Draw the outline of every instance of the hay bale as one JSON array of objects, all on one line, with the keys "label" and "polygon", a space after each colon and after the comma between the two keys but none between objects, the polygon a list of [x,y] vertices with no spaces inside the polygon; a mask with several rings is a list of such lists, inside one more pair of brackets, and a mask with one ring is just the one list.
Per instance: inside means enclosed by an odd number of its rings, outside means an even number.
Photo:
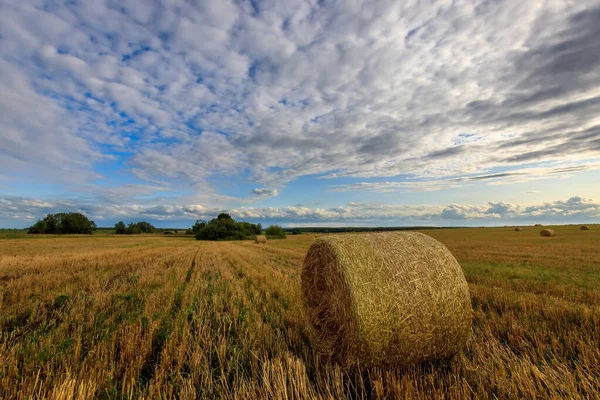
[{"label": "hay bale", "polygon": [[447,248],[429,236],[414,232],[387,232],[381,233],[334,235],[320,238],[314,241],[305,258],[301,277],[303,303],[312,340],[318,352],[345,366],[356,365],[374,365],[411,364],[423,361],[450,358],[464,347],[471,333],[472,310],[467,283],[460,266]]},{"label": "hay bale", "polygon": [[518,227],[514,227],[516,228],[514,230],[518,232],[522,231],[522,228]]},{"label": "hay bale", "polygon": [[589,230],[589,227],[584,225],[583,224],[580,228],[580,230]]},{"label": "hay bale", "polygon": [[541,226],[543,225],[540,224],[535,224],[536,227]]},{"label": "hay bale", "polygon": [[267,243],[267,239],[265,235],[256,235],[255,239],[255,243],[260,244]]},{"label": "hay bale", "polygon": [[555,235],[555,231],[552,229],[545,229],[541,231],[540,232],[540,236],[547,237],[554,237]]}]

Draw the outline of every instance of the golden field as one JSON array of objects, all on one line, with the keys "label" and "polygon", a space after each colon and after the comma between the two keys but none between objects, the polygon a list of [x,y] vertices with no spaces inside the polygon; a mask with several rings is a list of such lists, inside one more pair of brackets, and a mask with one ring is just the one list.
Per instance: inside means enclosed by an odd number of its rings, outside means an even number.
[{"label": "golden field", "polygon": [[460,262],[468,281],[474,310],[473,335],[466,349],[449,362],[394,369],[342,370],[313,354],[301,313],[300,276],[303,258],[315,235],[299,235],[261,245],[250,242],[198,242],[188,237],[153,235],[116,236],[107,234],[71,237],[30,237],[8,234],[0,237],[0,399],[50,398],[152,399],[159,398],[240,398],[332,398],[483,398],[547,398],[600,399],[600,226],[591,226],[589,231],[580,231],[577,226],[556,226],[557,237],[541,238],[538,227],[525,227],[522,233],[510,228],[478,228],[423,231],[444,243]]}]

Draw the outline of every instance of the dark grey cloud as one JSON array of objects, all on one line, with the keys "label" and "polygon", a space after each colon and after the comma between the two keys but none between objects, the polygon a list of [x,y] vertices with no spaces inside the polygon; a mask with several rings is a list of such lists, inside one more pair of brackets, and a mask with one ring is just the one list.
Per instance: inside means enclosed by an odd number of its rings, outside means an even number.
[{"label": "dark grey cloud", "polygon": [[600,6],[596,6],[586,9],[568,17],[567,24],[557,27],[556,33],[541,43],[531,42],[532,49],[519,56],[515,62],[515,69],[529,72],[526,78],[520,83],[526,87],[542,89],[537,91],[536,95],[542,94],[541,98],[551,95],[558,97],[578,89],[583,85],[598,77],[598,68],[600,64],[600,44],[597,39],[600,35]]},{"label": "dark grey cloud", "polygon": [[255,188],[250,192],[254,195],[262,197],[273,197],[278,195],[280,191],[276,188]]},{"label": "dark grey cloud", "polygon": [[466,179],[472,181],[478,181],[485,180],[496,179],[515,176],[520,175],[524,175],[524,173],[518,172],[504,172],[506,173],[501,173],[485,175],[476,176],[465,178],[458,178],[461,179]]},{"label": "dark grey cloud", "polygon": [[453,147],[438,151],[427,154],[426,158],[431,159],[450,158],[465,152],[465,147],[463,146],[457,146]]}]

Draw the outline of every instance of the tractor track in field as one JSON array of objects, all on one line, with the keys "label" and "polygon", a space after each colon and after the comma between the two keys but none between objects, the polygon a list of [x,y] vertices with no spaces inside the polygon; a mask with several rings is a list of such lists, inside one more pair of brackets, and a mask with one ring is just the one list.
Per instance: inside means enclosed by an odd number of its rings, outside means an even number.
[{"label": "tractor track in field", "polygon": [[181,309],[182,304],[183,294],[191,280],[196,264],[196,259],[200,249],[198,249],[193,256],[190,266],[187,271],[185,278],[175,294],[173,305],[166,316],[162,319],[160,327],[153,333],[151,350],[146,357],[145,361],[141,369],[140,378],[140,383],[145,388],[155,375],[156,368],[160,363],[162,351],[172,331],[175,317]]}]

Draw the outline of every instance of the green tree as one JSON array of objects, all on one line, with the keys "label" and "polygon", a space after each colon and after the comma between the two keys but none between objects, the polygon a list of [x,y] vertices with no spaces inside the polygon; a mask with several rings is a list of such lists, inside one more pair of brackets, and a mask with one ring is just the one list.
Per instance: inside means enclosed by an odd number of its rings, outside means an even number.
[{"label": "green tree", "polygon": [[123,221],[118,221],[120,222],[116,223],[114,228],[116,234],[125,234],[126,228],[126,226]]},{"label": "green tree", "polygon": [[192,227],[191,229],[193,233],[194,234],[195,234],[207,225],[207,221],[206,220],[202,220],[198,219]]},{"label": "green tree", "polygon": [[151,224],[150,223],[145,221],[141,221],[136,224],[139,229],[142,233],[152,233],[156,232],[156,228]]},{"label": "green tree", "polygon": [[47,232],[47,224],[45,220],[38,220],[37,222],[28,229],[28,234],[42,234]]},{"label": "green tree", "polygon": [[281,227],[277,225],[272,225],[267,228],[265,232],[267,237],[274,238],[286,238],[286,236],[285,232],[282,227]]},{"label": "green tree", "polygon": [[226,213],[221,213],[217,216],[217,220],[229,220],[233,221],[233,219],[230,214]]},{"label": "green tree", "polygon": [[157,232],[157,228],[148,222],[144,221],[138,222],[137,223],[131,222],[126,226],[121,220],[115,226],[115,234],[134,234],[149,233],[153,233]]},{"label": "green tree", "polygon": [[193,229],[197,240],[243,240],[254,237],[257,233],[260,233],[261,229],[260,224],[256,225],[248,222],[236,222],[228,213],[222,213],[208,222],[199,220],[194,224]]},{"label": "green tree", "polygon": [[61,234],[91,234],[96,228],[96,224],[81,213],[59,213],[55,214],[49,214],[42,220],[38,221],[31,227],[29,229],[28,233]]},{"label": "green tree", "polygon": [[45,232],[39,232],[41,233],[56,234],[60,233],[59,226],[59,222],[58,217],[52,214],[48,214],[44,219],[46,230]]},{"label": "green tree", "polygon": [[141,234],[142,232],[137,223],[130,222],[127,227],[125,231],[125,234]]}]

